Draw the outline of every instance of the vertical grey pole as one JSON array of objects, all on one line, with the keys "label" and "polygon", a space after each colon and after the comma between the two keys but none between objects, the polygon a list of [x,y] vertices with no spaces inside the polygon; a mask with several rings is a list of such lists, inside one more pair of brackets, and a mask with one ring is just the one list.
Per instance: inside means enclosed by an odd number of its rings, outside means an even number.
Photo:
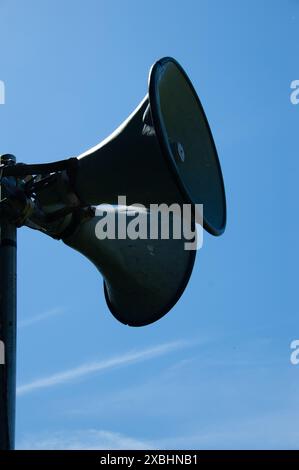
[{"label": "vertical grey pole", "polygon": [[[14,450],[15,420],[16,373],[16,226],[4,220],[0,221],[0,337],[2,353],[4,352],[4,361],[1,353],[0,372],[0,450]],[[11,164],[15,164],[15,158],[11,155],[0,156],[0,163]],[[0,187],[0,201],[5,196],[3,188]]]}]

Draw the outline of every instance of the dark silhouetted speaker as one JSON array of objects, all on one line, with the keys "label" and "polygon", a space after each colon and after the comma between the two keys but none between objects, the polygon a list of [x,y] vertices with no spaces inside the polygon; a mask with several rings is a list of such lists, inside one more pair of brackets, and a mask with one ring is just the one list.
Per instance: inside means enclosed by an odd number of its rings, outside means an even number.
[{"label": "dark silhouetted speaker", "polygon": [[138,218],[138,223],[147,225],[148,233],[154,223],[151,218],[151,212],[132,207],[128,208],[116,206],[105,210],[103,216],[97,216],[79,225],[76,231],[64,242],[84,255],[93,263],[103,276],[105,295],[108,306],[113,315],[120,321],[131,326],[144,326],[157,320],[167,313],[175,304],[182,294],[189,280],[192,270],[196,254],[196,250],[186,250],[185,245],[188,241],[184,236],[176,239],[173,235],[173,231],[175,214],[169,212],[169,238],[163,239],[162,235],[162,223],[158,223],[158,235],[155,239],[145,238],[138,238],[134,240],[128,237],[98,239],[97,226],[108,214],[115,218],[116,234],[122,217],[126,228]]},{"label": "dark silhouetted speaker", "polygon": [[[150,71],[148,94],[137,108],[117,130],[100,144],[78,157],[77,170],[73,177],[73,185],[79,198],[87,205],[111,204],[117,205],[119,195],[127,197],[127,205],[142,204],[148,209],[141,217],[150,217],[150,204],[203,204],[203,227],[212,234],[219,235],[225,230],[226,218],[226,205],[223,178],[213,138],[201,103],[188,77],[180,65],[173,58],[163,58],[155,63]],[[99,240],[95,235],[95,228],[99,218],[95,218],[80,224],[72,235],[63,241],[88,257],[104,276],[106,300],[112,312],[121,322],[135,326],[149,324],[161,317],[176,303],[188,282],[196,253],[184,249],[185,240],[164,240],[160,237],[155,240]]]}]

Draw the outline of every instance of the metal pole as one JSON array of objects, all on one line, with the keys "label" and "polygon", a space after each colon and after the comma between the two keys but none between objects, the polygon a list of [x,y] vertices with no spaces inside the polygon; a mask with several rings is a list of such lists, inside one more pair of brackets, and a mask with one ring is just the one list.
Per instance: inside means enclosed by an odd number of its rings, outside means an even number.
[{"label": "metal pole", "polygon": [[[4,364],[0,364],[0,450],[14,450],[15,422],[16,371],[16,245],[16,226],[4,220],[0,221],[0,340],[3,347],[4,345]],[[0,158],[0,163],[11,164],[15,164],[15,158],[11,155],[5,155]],[[4,190],[1,190],[1,180],[0,182],[0,200],[5,197]]]}]

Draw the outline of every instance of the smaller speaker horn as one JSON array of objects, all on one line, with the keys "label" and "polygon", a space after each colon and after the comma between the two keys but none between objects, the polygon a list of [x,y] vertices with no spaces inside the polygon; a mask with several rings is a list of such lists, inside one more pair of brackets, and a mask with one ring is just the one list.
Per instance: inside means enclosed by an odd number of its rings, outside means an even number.
[{"label": "smaller speaker horn", "polygon": [[[163,238],[163,213],[154,214],[147,210],[136,207],[124,207],[116,206],[103,209],[102,216],[98,215],[80,224],[71,236],[64,239],[65,243],[85,256],[92,262],[102,275],[104,279],[104,288],[107,304],[111,312],[120,322],[132,326],[142,326],[150,324],[164,316],[175,304],[182,294],[189,280],[195,259],[196,251],[186,249],[186,244],[190,244],[190,239],[183,236],[176,238],[175,229],[183,224],[180,214],[170,212],[166,222],[167,237]],[[135,238],[135,234],[140,235],[140,226],[145,227],[144,238]],[[150,232],[153,232],[153,228],[157,229],[155,237],[150,238]],[[122,224],[122,234],[130,235],[120,237],[120,228]],[[108,234],[110,221],[113,233]],[[193,226],[194,238],[197,234]],[[138,233],[134,230],[138,224]],[[130,228],[130,224],[135,226]]]}]

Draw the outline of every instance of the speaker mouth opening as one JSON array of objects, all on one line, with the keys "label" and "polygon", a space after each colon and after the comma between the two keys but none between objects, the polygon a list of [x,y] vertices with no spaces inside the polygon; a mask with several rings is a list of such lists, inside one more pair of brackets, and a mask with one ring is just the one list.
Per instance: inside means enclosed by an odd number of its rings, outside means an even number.
[{"label": "speaker mouth opening", "polygon": [[220,164],[211,130],[200,100],[189,78],[184,70],[176,60],[170,57],[165,57],[156,62],[151,68],[149,76],[149,99],[153,123],[160,146],[169,166],[175,177],[178,186],[186,203],[197,204],[203,204],[203,226],[212,235],[219,236],[225,231],[226,221],[226,201],[224,183]]},{"label": "speaker mouth opening", "polygon": [[165,316],[177,303],[183,294],[189,282],[193,269],[195,261],[196,255],[196,251],[189,251],[190,254],[188,268],[180,285],[178,289],[168,303],[163,306],[164,307],[152,314],[150,319],[135,321],[137,320],[132,320],[131,316],[125,312],[120,312],[113,304],[109,296],[107,285],[105,279],[103,282],[104,294],[107,306],[114,317],[121,323],[128,326],[133,327],[142,327],[150,325],[156,322]]}]

